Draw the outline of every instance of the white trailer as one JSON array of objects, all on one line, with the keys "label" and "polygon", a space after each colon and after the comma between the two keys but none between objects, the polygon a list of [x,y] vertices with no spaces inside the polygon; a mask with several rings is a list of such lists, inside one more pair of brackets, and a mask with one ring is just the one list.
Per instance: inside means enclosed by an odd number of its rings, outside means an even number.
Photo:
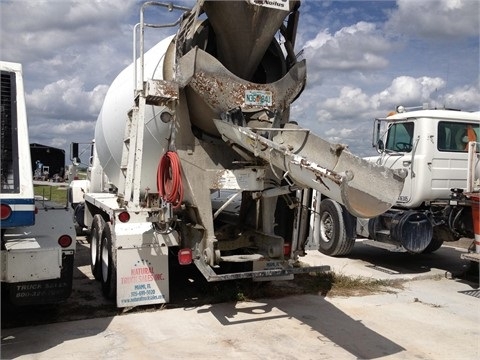
[{"label": "white trailer", "polygon": [[[237,1],[229,2],[199,0],[192,9],[148,1],[141,9],[138,31],[139,58],[116,78],[109,89],[96,125],[92,165],[88,182],[71,182],[71,200],[83,217],[76,220],[90,230],[92,273],[102,284],[103,294],[115,300],[118,308],[168,302],[170,295],[170,276],[174,263],[184,265],[193,263],[209,282],[244,278],[263,279],[292,278],[295,273],[327,270],[325,266],[303,267],[298,263],[306,238],[299,225],[305,221],[306,213],[290,199],[297,189],[311,187],[321,190],[359,216],[374,216],[387,210],[399,195],[403,184],[401,173],[358,158],[339,145],[328,143],[289,120],[289,106],[301,93],[306,83],[306,64],[293,53],[300,1],[276,2]],[[161,41],[145,54],[143,48],[143,35],[146,28],[169,26],[144,23],[144,11],[152,5],[185,12],[173,26],[180,25],[177,34]],[[226,200],[217,208],[212,206],[212,196],[220,190],[233,191],[240,202],[237,218],[222,217],[233,200]],[[276,33],[283,37],[282,43],[276,40]]]},{"label": "white trailer", "polygon": [[2,292],[8,293],[10,301],[17,305],[56,303],[69,297],[72,287],[75,247],[75,236],[71,212],[66,204],[63,206],[49,202],[43,199],[35,199],[27,121],[21,64],[0,61],[1,85],[1,175],[0,198],[1,217],[0,221],[1,235],[1,270]]},{"label": "white trailer", "polygon": [[377,149],[379,156],[368,158],[368,160],[382,166],[407,172],[403,189],[393,207],[384,213],[369,219],[353,216],[343,207],[333,200],[314,191],[305,196],[312,196],[312,226],[314,230],[311,239],[322,253],[333,256],[348,255],[354,245],[356,238],[368,238],[363,242],[393,251],[406,251],[412,253],[430,253],[439,249],[444,242],[456,241],[463,237],[474,238],[472,207],[478,207],[478,201],[473,201],[480,188],[480,167],[478,149],[475,144],[480,140],[480,112],[471,112],[443,109],[424,109],[408,111],[398,106],[397,111],[384,118],[375,119],[373,146]]}]

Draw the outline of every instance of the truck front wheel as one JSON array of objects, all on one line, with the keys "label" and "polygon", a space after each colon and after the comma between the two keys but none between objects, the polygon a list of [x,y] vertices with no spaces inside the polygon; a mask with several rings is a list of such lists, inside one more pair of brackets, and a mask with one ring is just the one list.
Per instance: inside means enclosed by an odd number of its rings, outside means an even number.
[{"label": "truck front wheel", "polygon": [[353,233],[352,224],[355,221],[351,221],[353,217],[349,214],[336,202],[330,199],[321,200],[320,209],[319,251],[324,254],[331,256],[340,256],[350,254],[355,242],[355,237],[350,235]]}]

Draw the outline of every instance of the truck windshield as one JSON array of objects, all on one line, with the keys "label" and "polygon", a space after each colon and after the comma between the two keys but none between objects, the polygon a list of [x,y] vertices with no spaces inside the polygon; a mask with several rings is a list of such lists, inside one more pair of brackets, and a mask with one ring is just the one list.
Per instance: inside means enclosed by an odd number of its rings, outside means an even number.
[{"label": "truck windshield", "polygon": [[411,152],[412,148],[412,141],[414,130],[414,122],[407,122],[405,123],[397,123],[393,124],[389,127],[386,145],[384,149],[398,152]]},{"label": "truck windshield", "polygon": [[468,151],[468,141],[480,141],[480,125],[477,123],[463,123],[455,122],[441,121],[438,125],[438,140],[437,147],[439,151],[460,152],[464,152]]}]

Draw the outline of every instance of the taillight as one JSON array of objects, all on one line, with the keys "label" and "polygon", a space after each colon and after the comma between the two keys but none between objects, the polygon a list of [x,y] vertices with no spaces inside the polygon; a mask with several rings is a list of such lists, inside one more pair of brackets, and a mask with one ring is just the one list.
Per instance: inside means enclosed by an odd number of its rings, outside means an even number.
[{"label": "taillight", "polygon": [[123,223],[125,223],[129,221],[130,220],[130,216],[128,212],[121,212],[118,216],[119,221]]},{"label": "taillight", "polygon": [[1,220],[5,220],[9,218],[11,215],[12,211],[9,205],[3,204],[1,204],[0,207],[0,218]]},{"label": "taillight", "polygon": [[63,248],[69,247],[72,243],[72,238],[68,235],[61,235],[58,240],[58,244]]},{"label": "taillight", "polygon": [[185,249],[180,249],[178,253],[178,260],[180,265],[188,265],[192,263],[192,250],[189,248],[183,248]]},{"label": "taillight", "polygon": [[284,256],[286,256],[290,255],[291,251],[291,244],[289,243],[284,243]]}]

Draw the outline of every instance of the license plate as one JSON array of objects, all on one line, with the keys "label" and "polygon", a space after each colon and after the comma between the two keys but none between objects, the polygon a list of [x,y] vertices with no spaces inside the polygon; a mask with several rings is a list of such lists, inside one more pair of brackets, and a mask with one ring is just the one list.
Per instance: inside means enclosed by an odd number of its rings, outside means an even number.
[{"label": "license plate", "polygon": [[272,106],[272,92],[270,91],[252,90],[246,90],[245,93],[245,105],[262,106]]}]

